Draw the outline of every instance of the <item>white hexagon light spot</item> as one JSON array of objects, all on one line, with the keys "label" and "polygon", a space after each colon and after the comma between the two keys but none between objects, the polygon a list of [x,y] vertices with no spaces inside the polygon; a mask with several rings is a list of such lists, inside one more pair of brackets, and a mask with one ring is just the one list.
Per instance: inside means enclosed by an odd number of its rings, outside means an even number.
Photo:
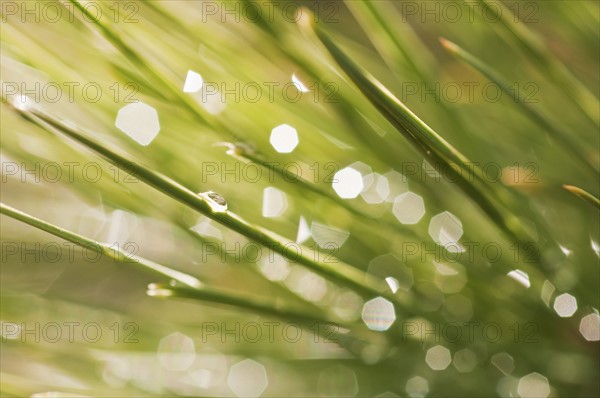
[{"label": "white hexagon light spot", "polygon": [[263,217],[269,218],[278,217],[284,213],[288,206],[287,198],[286,194],[282,191],[276,188],[272,187],[268,187],[263,190],[263,206],[262,211]]},{"label": "white hexagon light spot", "polygon": [[564,318],[566,317],[570,317],[576,312],[577,308],[577,302],[575,297],[567,293],[565,293],[560,295],[555,299],[554,304],[554,309],[559,316]]},{"label": "white hexagon light spot", "polygon": [[517,391],[522,398],[544,398],[550,395],[550,388],[547,377],[535,372],[527,375],[523,377],[519,380]]},{"label": "white hexagon light spot", "polygon": [[182,371],[188,369],[192,364],[196,358],[195,346],[193,340],[189,337],[179,332],[175,332],[161,339],[159,345],[157,352],[159,363],[166,369],[173,371]]},{"label": "white hexagon light spot", "polygon": [[270,139],[271,144],[277,152],[282,153],[291,153],[295,149],[299,142],[297,131],[295,128],[287,124],[282,124],[272,129]]},{"label": "white hexagon light spot", "polygon": [[142,102],[136,102],[125,106],[119,110],[115,123],[116,127],[122,131],[135,141],[144,146],[149,145],[156,137],[160,130],[160,125],[157,111],[152,107]]},{"label": "white hexagon light spot", "polygon": [[405,192],[395,198],[392,211],[395,217],[403,224],[411,225],[416,224],[421,220],[425,213],[425,206],[422,197],[412,192]]},{"label": "white hexagon light spot", "polygon": [[426,354],[426,361],[429,366],[432,370],[443,370],[447,368],[450,364],[452,360],[450,351],[442,345],[438,345],[429,349]]},{"label": "white hexagon light spot", "polygon": [[432,239],[438,244],[445,247],[449,251],[454,251],[459,250],[456,248],[458,240],[463,236],[463,230],[461,221],[451,213],[446,211],[432,217],[429,225],[428,232]]},{"label": "white hexagon light spot", "polygon": [[258,397],[264,392],[268,385],[268,380],[266,371],[263,365],[251,359],[245,359],[233,365],[230,369],[227,381],[229,387],[237,397]]},{"label": "white hexagon light spot", "polygon": [[428,382],[425,378],[419,376],[415,376],[407,381],[406,386],[406,391],[410,398],[422,398],[426,397],[429,391],[429,387]]},{"label": "white hexagon light spot", "polygon": [[366,203],[373,204],[379,204],[384,202],[389,195],[390,190],[389,183],[386,177],[377,173],[368,173],[363,178],[363,182],[364,188],[360,195]]},{"label": "white hexagon light spot", "polygon": [[394,307],[392,303],[383,297],[377,297],[365,303],[362,312],[362,319],[369,329],[377,331],[384,331],[389,329],[394,322],[396,318]]},{"label": "white hexagon light spot", "polygon": [[588,341],[600,341],[600,316],[596,313],[592,313],[583,317],[580,322],[579,326],[579,330],[583,337]]},{"label": "white hexagon light spot", "polygon": [[334,176],[332,187],[339,196],[344,199],[352,199],[357,197],[362,191],[364,187],[363,179],[361,173],[351,167],[346,167],[346,168],[339,170]]}]

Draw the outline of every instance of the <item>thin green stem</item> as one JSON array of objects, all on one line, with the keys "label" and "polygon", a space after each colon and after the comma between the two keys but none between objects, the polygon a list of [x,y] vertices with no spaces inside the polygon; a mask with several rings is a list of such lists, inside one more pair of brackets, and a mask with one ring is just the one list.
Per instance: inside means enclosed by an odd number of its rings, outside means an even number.
[{"label": "thin green stem", "polygon": [[153,297],[174,297],[185,298],[228,305],[266,315],[277,317],[288,321],[301,323],[304,325],[310,325],[316,322],[328,323],[337,326],[349,327],[349,325],[342,325],[338,322],[334,322],[318,313],[309,313],[286,306],[276,305],[273,299],[262,299],[254,295],[242,294],[232,291],[226,291],[205,286],[201,289],[193,289],[182,287],[175,287],[167,285],[153,283],[148,286],[147,294]]},{"label": "thin green stem", "polygon": [[224,143],[230,148],[227,153],[239,159],[257,164],[266,169],[271,173],[278,175],[284,181],[291,183],[300,185],[302,188],[328,200],[343,208],[355,216],[359,217],[366,222],[371,223],[384,223],[387,232],[394,231],[411,237],[417,239],[418,237],[413,231],[407,228],[403,228],[401,224],[394,223],[388,219],[375,219],[371,216],[354,207],[347,201],[324,190],[316,184],[310,181],[298,174],[294,174],[275,163],[264,160],[260,154],[253,153],[245,149],[241,146],[229,143]]},{"label": "thin green stem", "polygon": [[413,144],[434,167],[450,174],[464,192],[471,197],[474,201],[507,235],[518,242],[529,242],[534,240],[529,233],[521,224],[519,218],[506,208],[506,203],[513,205],[516,201],[514,197],[514,193],[501,184],[486,184],[481,170],[465,156],[461,153],[417,116],[376,79],[357,65],[335,44],[323,29],[305,20],[304,26],[313,31],[321,42],[344,71],[359,89],[399,132]]},{"label": "thin green stem", "polygon": [[0,202],[0,213],[25,223],[41,230],[95,252],[113,259],[118,262],[135,265],[136,264],[149,270],[156,274],[173,279],[193,288],[198,288],[202,286],[202,283],[194,277],[138,256],[132,255],[114,246],[97,242],[85,237],[44,221]]},{"label": "thin green stem", "polygon": [[600,199],[596,197],[590,193],[586,191],[581,188],[574,186],[564,184],[563,188],[599,209],[600,209]]},{"label": "thin green stem", "polygon": [[334,281],[353,288],[367,296],[377,295],[387,297],[397,304],[401,304],[396,296],[390,293],[388,287],[384,282],[340,261],[332,263],[316,260],[312,250],[294,243],[288,242],[271,232],[251,224],[234,213],[223,208],[206,196],[195,193],[168,177],[132,161],[127,157],[88,137],[96,135],[90,134],[52,115],[37,107],[30,107],[23,109],[16,109],[22,116],[47,130],[60,136],[66,136],[85,146],[102,157],[112,162],[126,170],[136,170],[136,178],[185,205],[283,256],[291,262],[297,262],[314,271]]},{"label": "thin green stem", "polygon": [[[181,90],[177,87],[159,71],[150,64],[145,61],[143,57],[123,40],[117,32],[103,22],[78,0],[69,0],[73,5],[79,9],[86,19],[93,22],[93,26],[97,27],[101,34],[117,49],[126,57],[129,61],[146,79],[150,86],[157,83],[164,89],[165,93],[161,93],[161,96],[171,100],[176,102],[187,110],[201,122],[212,126],[216,129],[227,132],[230,138],[236,140],[240,140],[240,138],[216,119],[208,120],[197,104],[187,96],[181,94]],[[158,91],[153,89],[154,93]]]},{"label": "thin green stem", "polygon": [[[346,0],[345,3],[362,27],[364,31],[388,65],[397,74],[398,65],[401,61],[405,61],[410,69],[425,86],[428,93],[434,93],[434,99],[444,113],[446,120],[452,123],[452,128],[458,131],[465,130],[464,124],[457,113],[450,108],[446,102],[441,99],[439,93],[431,84],[434,74],[429,65],[434,62],[423,62],[423,56],[433,59],[426,46],[406,21],[398,23],[403,17],[396,9],[394,4],[390,2],[366,1],[360,1]],[[401,81],[406,82],[406,77],[402,76]]]},{"label": "thin green stem", "polygon": [[[234,307],[238,309],[249,310],[255,313],[279,319],[292,324],[296,324],[304,329],[312,331],[325,339],[329,339],[350,352],[357,352],[356,344],[359,340],[352,332],[360,333],[360,329],[365,327],[360,323],[342,323],[333,321],[316,313],[308,313],[283,305],[275,304],[272,299],[264,300],[255,296],[205,287],[201,289],[191,289],[184,287],[174,287],[166,285],[153,283],[148,286],[147,294],[152,297],[189,299],[207,303],[216,303]],[[334,335],[332,340],[332,331],[337,331]]]}]

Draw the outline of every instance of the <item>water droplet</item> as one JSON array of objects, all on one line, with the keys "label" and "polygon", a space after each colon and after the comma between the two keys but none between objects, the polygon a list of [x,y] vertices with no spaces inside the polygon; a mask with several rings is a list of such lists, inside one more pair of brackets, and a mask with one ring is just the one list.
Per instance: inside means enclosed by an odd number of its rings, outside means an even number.
[{"label": "water droplet", "polygon": [[227,202],[224,197],[217,193],[213,191],[208,191],[203,193],[199,193],[199,197],[200,196],[210,205],[211,209],[215,212],[226,212],[228,207]]}]

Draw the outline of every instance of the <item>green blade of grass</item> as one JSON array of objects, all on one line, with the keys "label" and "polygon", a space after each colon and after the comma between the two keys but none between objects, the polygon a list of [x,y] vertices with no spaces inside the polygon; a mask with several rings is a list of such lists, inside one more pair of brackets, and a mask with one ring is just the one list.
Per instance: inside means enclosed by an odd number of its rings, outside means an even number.
[{"label": "green blade of grass", "polygon": [[563,187],[566,190],[575,195],[599,209],[600,209],[600,199],[599,199],[590,193],[586,191],[581,188],[571,185],[564,184]]},{"label": "green blade of grass", "polygon": [[598,166],[591,163],[588,156],[581,156],[585,150],[574,140],[572,139],[572,135],[550,117],[549,113],[542,108],[533,106],[523,99],[521,94],[512,90],[510,86],[500,74],[490,66],[466,51],[454,43],[440,37],[440,42],[445,49],[454,56],[471,66],[501,88],[502,91],[514,98],[519,105],[518,109],[520,110],[545,130],[555,139],[565,146],[577,161],[587,170],[591,170],[596,178],[598,175]]},{"label": "green blade of grass", "polygon": [[97,29],[115,48],[121,52],[124,56],[141,74],[147,80],[143,84],[151,87],[155,84],[159,84],[165,92],[161,93],[161,97],[165,98],[165,96],[188,111],[194,117],[199,121],[212,127],[222,133],[227,134],[232,140],[241,140],[238,136],[217,119],[213,118],[209,120],[200,108],[197,103],[187,96],[183,95],[181,90],[177,87],[156,68],[146,61],[136,50],[126,43],[114,29],[102,21],[78,0],[69,0],[73,5],[78,8],[88,21],[92,21],[91,25]]},{"label": "green blade of grass", "polygon": [[185,298],[215,303],[223,304],[239,308],[249,310],[266,315],[277,317],[287,321],[302,323],[304,325],[309,325],[317,322],[330,323],[336,326],[342,326],[340,323],[334,322],[318,313],[308,313],[283,305],[277,305],[272,298],[262,299],[253,295],[243,294],[237,292],[204,286],[200,289],[192,289],[185,287],[178,287],[162,284],[157,284],[153,283],[148,286],[147,295],[154,297],[172,297]]},{"label": "green blade of grass", "polygon": [[[489,16],[500,22],[499,24],[492,24],[503,26],[515,43],[525,51],[531,58],[536,66],[540,66],[556,80],[563,87],[563,91],[592,123],[596,126],[600,126],[600,117],[599,113],[600,105],[599,101],[587,88],[564,64],[545,47],[541,39],[533,32],[521,21],[516,21],[514,15],[509,8],[500,2],[496,1],[492,4],[491,0],[478,0],[481,5],[485,8]],[[472,2],[466,2],[473,6]]]},{"label": "green blade of grass", "polygon": [[[365,33],[377,49],[382,58],[391,70],[395,72],[401,62],[405,62],[411,71],[425,86],[428,93],[434,93],[435,101],[443,112],[446,120],[452,124],[452,128],[460,131],[466,129],[457,112],[453,112],[446,102],[441,99],[437,91],[430,83],[436,79],[432,67],[434,58],[426,46],[395,7],[394,2],[376,1],[364,1],[345,0],[346,5],[358,21]],[[400,77],[402,82],[407,79]]]},{"label": "green blade of grass", "polygon": [[384,282],[365,273],[343,262],[330,263],[316,260],[312,250],[303,246],[293,245],[271,232],[251,224],[232,212],[223,210],[213,204],[205,196],[195,193],[172,179],[162,174],[134,162],[127,156],[118,153],[114,150],[90,138],[93,134],[86,132],[70,123],[60,119],[37,107],[15,108],[24,118],[59,136],[65,136],[76,141],[104,158],[113,162],[125,170],[136,170],[135,177],[152,187],[196,211],[243,235],[292,261],[295,261],[316,272],[336,282],[353,288],[367,296],[380,295],[386,297],[397,304],[401,304],[396,296],[389,293],[389,289]]},{"label": "green blade of grass", "polygon": [[364,221],[371,224],[375,223],[379,225],[384,224],[386,232],[397,232],[401,234],[410,236],[412,238],[417,238],[416,234],[410,229],[402,226],[401,224],[391,222],[387,219],[376,219],[356,208],[349,203],[338,196],[326,191],[316,184],[298,174],[294,174],[280,166],[275,162],[268,162],[258,153],[245,149],[243,145],[238,145],[230,143],[218,143],[218,145],[226,145],[229,149],[225,152],[237,159],[244,161],[248,161],[261,166],[270,172],[281,177],[281,180],[292,184],[297,184],[302,188],[328,200],[343,208],[353,215],[359,217]]},{"label": "green blade of grass", "polygon": [[44,221],[0,202],[0,213],[25,223],[48,233],[76,244],[84,248],[89,249],[122,263],[136,265],[140,266],[153,272],[153,273],[173,279],[193,288],[198,288],[203,285],[199,280],[192,276],[172,269],[163,265],[156,263],[138,256],[132,255],[112,246],[94,241],[90,239],[57,226]]},{"label": "green blade of grass", "polygon": [[302,323],[308,325],[318,322],[328,323],[337,326],[341,326],[329,319],[320,312],[314,312],[310,314],[291,309],[273,305],[271,300],[262,300],[245,295],[208,287],[193,276],[177,271],[139,256],[132,255],[110,245],[98,242],[55,225],[47,222],[0,202],[0,213],[58,237],[64,239],[84,248],[108,257],[120,263],[138,265],[154,273],[177,281],[189,287],[177,287],[170,285],[164,285],[152,284],[148,291],[150,296],[173,296],[193,298],[225,304],[283,318],[289,321]]},{"label": "green blade of grass", "polygon": [[[417,116],[376,79],[357,65],[336,45],[325,31],[318,26],[307,23],[303,25],[314,33],[343,70],[359,89],[399,132],[413,144],[434,167],[443,169],[451,174],[460,187],[510,238],[520,242],[530,242],[534,240],[530,234],[521,224],[518,217],[506,208],[504,203],[515,204],[514,194],[501,184],[486,184],[480,169]],[[455,170],[457,166],[461,171]]]},{"label": "green blade of grass", "polygon": [[[271,317],[300,326],[308,331],[312,331],[325,339],[336,343],[341,347],[355,354],[359,351],[357,344],[363,339],[364,326],[357,323],[348,324],[330,320],[315,313],[308,313],[297,310],[286,305],[275,304],[272,299],[261,299],[255,296],[205,287],[198,289],[192,289],[184,287],[175,287],[167,285],[153,283],[148,286],[147,293],[150,297],[165,298],[177,298],[193,300],[203,303],[220,304],[243,310],[248,310],[258,314]],[[331,330],[346,331],[350,333],[335,333],[333,340]]]}]

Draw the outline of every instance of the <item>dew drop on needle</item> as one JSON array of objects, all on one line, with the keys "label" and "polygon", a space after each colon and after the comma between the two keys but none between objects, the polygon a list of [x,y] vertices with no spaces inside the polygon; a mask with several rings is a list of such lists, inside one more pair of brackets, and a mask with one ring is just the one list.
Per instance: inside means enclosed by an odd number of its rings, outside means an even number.
[{"label": "dew drop on needle", "polygon": [[207,191],[199,194],[209,205],[214,212],[223,212],[227,211],[227,202],[224,197],[217,193],[213,191]]}]

